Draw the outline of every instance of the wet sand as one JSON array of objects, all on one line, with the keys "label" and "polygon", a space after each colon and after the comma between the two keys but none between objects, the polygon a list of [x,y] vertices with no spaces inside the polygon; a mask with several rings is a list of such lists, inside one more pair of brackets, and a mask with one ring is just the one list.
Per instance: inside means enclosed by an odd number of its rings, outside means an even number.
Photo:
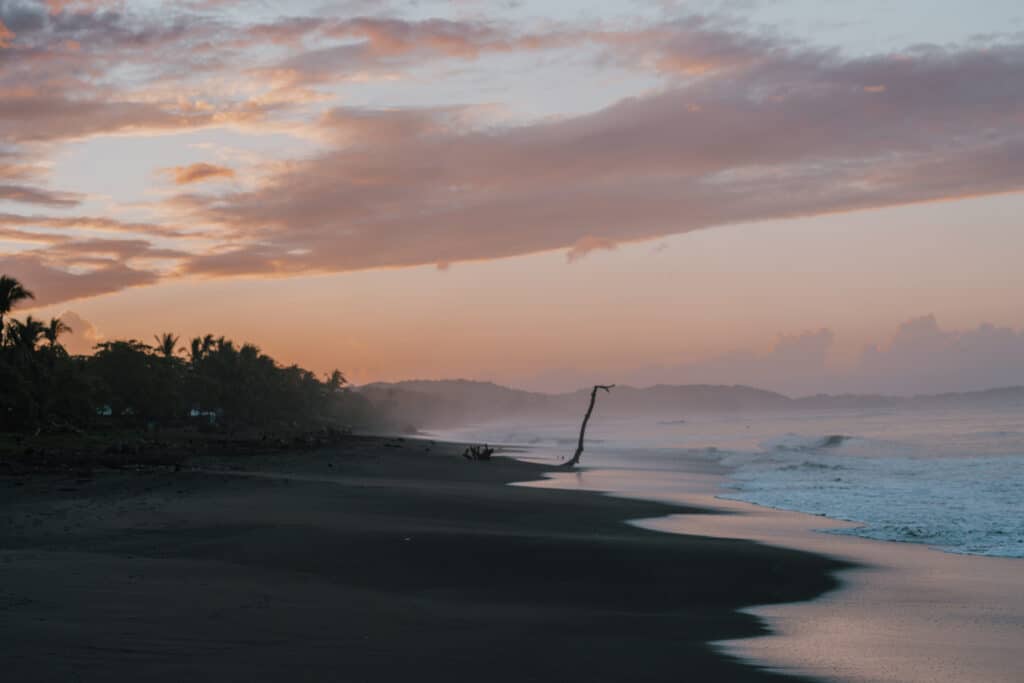
[{"label": "wet sand", "polygon": [[545,468],[504,458],[488,463],[466,462],[455,447],[354,438],[350,443],[312,454],[196,459],[181,470],[109,473],[90,476],[30,476],[0,478],[0,667],[5,681],[679,681],[793,681],[799,678],[760,670],[710,646],[709,642],[763,635],[761,618],[737,610],[752,605],[811,599],[838,585],[832,574],[845,565],[819,555],[743,541],[660,533],[624,524],[624,520],[700,512],[690,508],[576,492],[505,486],[510,482],[539,479]]},{"label": "wet sand", "polygon": [[774,634],[752,639],[731,639],[718,643],[720,651],[782,671],[849,683],[946,683],[961,682],[1009,683],[1024,680],[1019,654],[1024,646],[1024,560],[946,554],[921,545],[878,541],[849,536],[821,533],[815,530],[855,526],[814,516],[775,510],[717,498],[722,481],[719,470],[696,462],[688,473],[600,471],[560,474],[540,486],[605,491],[729,513],[680,515],[642,520],[637,526],[667,532],[749,540],[831,556],[856,566],[841,573],[842,587],[811,602],[757,607],[747,611],[765,619]]}]

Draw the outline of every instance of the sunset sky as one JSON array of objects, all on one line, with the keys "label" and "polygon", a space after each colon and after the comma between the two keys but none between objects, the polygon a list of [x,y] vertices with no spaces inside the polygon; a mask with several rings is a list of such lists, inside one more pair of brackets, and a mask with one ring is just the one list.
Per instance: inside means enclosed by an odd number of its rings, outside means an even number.
[{"label": "sunset sky", "polygon": [[824,391],[942,391],[1024,383],[1024,9],[1019,0],[856,0],[644,1],[234,0],[0,0],[0,272],[18,277],[37,294],[33,316],[64,315],[76,330],[68,345],[81,353],[100,339],[212,333],[256,342],[268,354],[324,372],[338,366],[356,383],[407,378],[467,377],[544,390],[571,389],[598,381],[747,383],[793,393]]}]

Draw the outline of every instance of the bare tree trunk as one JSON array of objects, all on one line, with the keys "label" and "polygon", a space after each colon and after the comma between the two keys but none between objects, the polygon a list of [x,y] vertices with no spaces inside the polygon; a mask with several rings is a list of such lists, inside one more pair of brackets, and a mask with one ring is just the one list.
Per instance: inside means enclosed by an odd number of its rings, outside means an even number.
[{"label": "bare tree trunk", "polygon": [[572,459],[565,463],[565,467],[573,467],[580,461],[580,457],[584,450],[584,445],[585,431],[595,405],[597,391],[602,390],[609,392],[616,385],[595,385],[591,392],[589,405],[583,420],[581,427],[577,449]]}]

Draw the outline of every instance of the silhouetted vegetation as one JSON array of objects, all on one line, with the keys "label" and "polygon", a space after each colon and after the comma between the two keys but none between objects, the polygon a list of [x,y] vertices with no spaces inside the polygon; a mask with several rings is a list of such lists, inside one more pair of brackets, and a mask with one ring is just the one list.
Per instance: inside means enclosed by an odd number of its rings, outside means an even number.
[{"label": "silhouetted vegetation", "polygon": [[156,336],[154,346],[134,339],[102,342],[91,356],[69,355],[59,338],[72,330],[60,320],[8,319],[14,305],[33,298],[33,293],[12,277],[0,276],[0,432],[80,432],[105,428],[160,428],[190,426],[221,430],[249,427],[334,428],[371,425],[375,419],[369,401],[348,389],[344,375],[338,370],[323,378],[295,365],[283,366],[254,346],[211,335],[191,340],[186,349],[179,346],[179,338],[169,331]]}]

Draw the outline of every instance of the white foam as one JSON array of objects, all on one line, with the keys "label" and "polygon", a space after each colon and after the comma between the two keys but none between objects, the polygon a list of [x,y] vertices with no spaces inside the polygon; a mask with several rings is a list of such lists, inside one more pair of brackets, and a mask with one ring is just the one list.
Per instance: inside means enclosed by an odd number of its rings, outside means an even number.
[{"label": "white foam", "polygon": [[762,458],[738,455],[726,459],[738,466],[731,477],[736,493],[723,496],[771,507],[803,512],[862,524],[861,528],[832,531],[881,540],[924,543],[949,552],[1024,558],[1024,455],[949,458],[871,457],[805,451],[764,453]]}]

